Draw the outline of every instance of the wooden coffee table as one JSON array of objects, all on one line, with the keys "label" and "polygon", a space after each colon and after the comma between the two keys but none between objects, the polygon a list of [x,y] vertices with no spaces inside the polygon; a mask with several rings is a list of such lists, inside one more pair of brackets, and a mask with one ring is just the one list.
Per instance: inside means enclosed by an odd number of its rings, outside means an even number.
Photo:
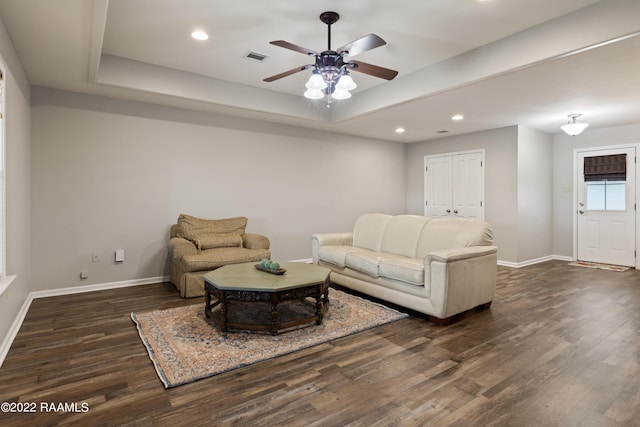
[{"label": "wooden coffee table", "polygon": [[[283,267],[288,271],[280,276],[255,269],[255,262],[223,266],[204,275],[205,299],[205,315],[219,326],[224,333],[230,329],[266,331],[274,335],[293,327],[310,323],[321,324],[328,306],[329,278],[330,270],[316,265],[303,263],[288,263]],[[270,310],[268,321],[261,323],[254,323],[243,320],[230,320],[230,316],[240,303],[263,304]],[[298,300],[308,304],[307,299],[313,299],[314,303],[309,313],[296,318],[283,321],[279,312],[280,304],[287,301]]]}]

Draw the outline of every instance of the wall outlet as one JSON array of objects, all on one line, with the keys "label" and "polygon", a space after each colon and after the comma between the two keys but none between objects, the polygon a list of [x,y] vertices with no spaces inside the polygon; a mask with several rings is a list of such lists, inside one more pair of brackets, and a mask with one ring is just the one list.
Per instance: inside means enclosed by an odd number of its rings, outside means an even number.
[{"label": "wall outlet", "polygon": [[115,262],[124,262],[125,258],[125,251],[122,249],[115,251]]},{"label": "wall outlet", "polygon": [[99,253],[95,252],[93,252],[92,255],[92,262],[99,262],[100,260],[100,258]]},{"label": "wall outlet", "polygon": [[88,271],[81,271],[80,274],[80,279],[87,279],[88,277]]}]

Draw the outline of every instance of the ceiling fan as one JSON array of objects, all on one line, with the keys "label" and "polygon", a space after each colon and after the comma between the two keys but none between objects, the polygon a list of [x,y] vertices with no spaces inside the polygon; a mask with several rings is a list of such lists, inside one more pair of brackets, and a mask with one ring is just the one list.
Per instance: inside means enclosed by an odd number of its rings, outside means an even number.
[{"label": "ceiling fan", "polygon": [[356,85],[348,74],[350,70],[359,72],[388,80],[392,80],[398,73],[397,71],[355,60],[345,61],[345,57],[359,54],[386,44],[385,40],[374,34],[370,34],[345,45],[335,50],[331,50],[331,25],[338,21],[339,13],[328,11],[320,14],[320,20],[328,26],[328,50],[319,53],[283,40],[270,41],[270,44],[296,51],[315,58],[315,63],[300,66],[264,79],[265,82],[271,82],[304,70],[313,68],[313,73],[306,85],[305,97],[313,99],[320,99],[326,94],[335,99],[346,99],[352,95],[347,91],[354,89]]}]

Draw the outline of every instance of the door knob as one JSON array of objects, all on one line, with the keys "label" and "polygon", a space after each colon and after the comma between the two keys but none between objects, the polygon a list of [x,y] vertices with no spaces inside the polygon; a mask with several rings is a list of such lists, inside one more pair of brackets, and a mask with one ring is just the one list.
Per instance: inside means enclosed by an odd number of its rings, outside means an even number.
[{"label": "door knob", "polygon": [[451,213],[451,211],[452,210],[448,209],[447,208],[446,213],[450,214],[448,213]]},{"label": "door knob", "polygon": [[458,210],[454,210],[454,214],[458,214]]},{"label": "door knob", "polygon": [[584,214],[586,212],[583,210],[579,210],[580,215],[581,214]]}]

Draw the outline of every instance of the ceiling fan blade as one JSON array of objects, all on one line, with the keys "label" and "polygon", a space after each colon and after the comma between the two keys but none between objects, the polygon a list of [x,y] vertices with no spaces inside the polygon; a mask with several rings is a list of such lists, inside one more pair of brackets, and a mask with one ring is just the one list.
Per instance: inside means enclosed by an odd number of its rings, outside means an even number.
[{"label": "ceiling fan blade", "polygon": [[382,67],[354,60],[347,64],[356,65],[351,67],[352,70],[388,80],[392,80],[398,73],[397,71]]},{"label": "ceiling fan blade", "polygon": [[370,34],[359,39],[345,45],[335,50],[339,53],[348,52],[347,56],[354,56],[369,50],[385,45],[387,42],[375,34]]},{"label": "ceiling fan blade", "polygon": [[274,45],[302,53],[309,56],[314,56],[318,53],[314,51],[291,43],[283,40],[274,40],[276,41],[271,41],[270,44]]},{"label": "ceiling fan blade", "polygon": [[309,65],[300,66],[278,74],[272,76],[267,78],[263,79],[264,82],[271,82],[296,73],[310,68],[313,67],[313,64],[307,64]]}]

